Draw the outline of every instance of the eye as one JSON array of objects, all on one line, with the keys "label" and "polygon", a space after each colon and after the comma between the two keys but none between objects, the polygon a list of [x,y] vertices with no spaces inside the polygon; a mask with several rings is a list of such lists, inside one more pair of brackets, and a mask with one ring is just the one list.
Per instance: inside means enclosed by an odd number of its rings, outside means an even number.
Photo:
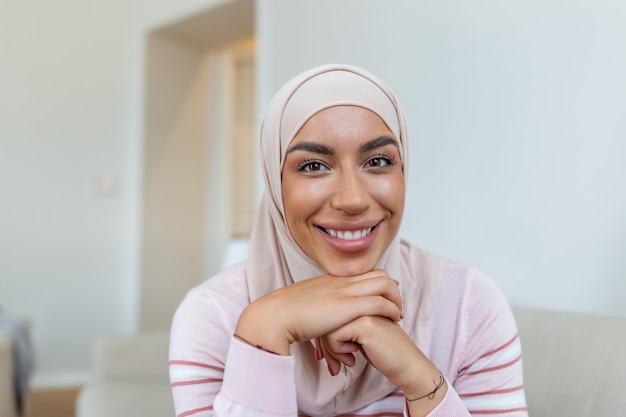
[{"label": "eye", "polygon": [[315,160],[307,160],[309,161],[305,161],[298,166],[298,171],[303,172],[308,172],[315,173],[327,170],[328,169],[325,164],[319,161]]},{"label": "eye", "polygon": [[368,160],[365,165],[369,168],[382,168],[394,165],[395,163],[394,158],[383,155],[376,155]]}]

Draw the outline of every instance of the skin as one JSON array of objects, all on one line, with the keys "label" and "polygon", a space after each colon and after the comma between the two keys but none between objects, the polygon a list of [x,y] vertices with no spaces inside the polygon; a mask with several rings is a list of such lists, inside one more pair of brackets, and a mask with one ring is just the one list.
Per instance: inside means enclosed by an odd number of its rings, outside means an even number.
[{"label": "skin", "polygon": [[[371,271],[396,235],[400,226],[404,205],[405,186],[398,144],[393,134],[376,114],[361,107],[349,106],[340,106],[327,109],[316,114],[302,127],[289,146],[282,173],[282,192],[287,224],[295,240],[307,255],[331,275],[342,276],[351,276]],[[370,245],[368,241],[351,246],[321,230],[326,229],[357,231],[374,226]],[[368,149],[364,153],[361,148],[367,145]]]},{"label": "skin", "polygon": [[[237,324],[236,334],[253,343],[283,355],[289,355],[291,342],[315,340],[317,360],[327,360],[330,375],[337,375],[342,365],[354,365],[354,353],[358,351],[391,382],[403,390],[407,398],[417,398],[433,391],[433,380],[439,381],[439,371],[418,348],[398,323],[402,316],[402,301],[397,282],[384,271],[374,269],[379,259],[396,235],[400,226],[404,205],[405,187],[398,141],[382,120],[373,112],[357,106],[337,106],[320,111],[309,119],[290,143],[282,172],[282,192],[287,226],[301,249],[328,273],[277,290],[255,301],[245,308]],[[408,402],[409,412],[414,417],[426,415],[441,402],[447,390],[445,384],[434,398]],[[354,240],[346,240],[346,231],[353,235]],[[274,323],[269,330],[263,323]]]}]

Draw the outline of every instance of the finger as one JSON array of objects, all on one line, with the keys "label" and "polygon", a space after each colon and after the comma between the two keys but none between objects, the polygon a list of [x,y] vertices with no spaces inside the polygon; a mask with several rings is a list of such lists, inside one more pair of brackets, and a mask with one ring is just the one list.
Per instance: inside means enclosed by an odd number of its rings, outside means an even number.
[{"label": "finger", "polygon": [[315,357],[317,361],[319,361],[324,358],[324,354],[322,349],[321,346],[321,342],[320,337],[316,337],[314,340],[315,352]]},{"label": "finger", "polygon": [[375,270],[359,276],[352,277],[350,281],[354,284],[350,289],[353,296],[380,295],[386,298],[398,306],[398,308],[402,309],[402,300],[398,282],[390,278],[385,271],[379,270]]},{"label": "finger", "polygon": [[367,296],[357,297],[351,300],[352,307],[354,312],[353,320],[363,316],[380,316],[388,318],[394,321],[398,321],[403,318],[402,311],[397,305],[388,299],[377,295],[372,296]]},{"label": "finger", "polygon": [[[362,352],[365,357],[364,345],[370,345],[373,339],[374,341],[386,336],[380,331],[385,329],[380,324],[392,322],[382,317],[363,316],[324,336],[324,342],[326,351],[331,352],[341,352],[355,347]],[[377,344],[388,345],[388,343],[379,343]]]},{"label": "finger", "polygon": [[357,343],[349,342],[344,342],[335,349],[330,349],[328,343],[325,343],[325,349],[329,352],[327,355],[349,367],[353,366],[356,360],[353,353],[359,351],[360,347]]},{"label": "finger", "polygon": [[328,350],[325,338],[321,338],[321,343],[320,343],[323,353],[324,357],[326,360],[329,373],[334,376],[340,373],[341,367],[341,362],[333,356],[332,351]]},{"label": "finger", "polygon": [[[359,344],[348,340],[338,344],[336,349],[331,349],[328,342],[332,336],[332,334],[330,335],[321,336],[320,341],[322,348],[325,352],[324,354],[328,361],[330,357],[330,361],[336,360],[350,367],[354,365],[356,361],[355,357],[353,353],[359,351],[361,348]],[[332,368],[336,369],[333,362]]]}]

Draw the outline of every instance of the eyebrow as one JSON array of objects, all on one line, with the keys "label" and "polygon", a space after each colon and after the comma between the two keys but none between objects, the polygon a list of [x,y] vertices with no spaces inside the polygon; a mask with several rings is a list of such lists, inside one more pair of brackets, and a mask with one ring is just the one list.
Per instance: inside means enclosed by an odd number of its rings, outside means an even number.
[{"label": "eyebrow", "polygon": [[393,145],[397,147],[399,146],[396,140],[390,136],[385,135],[369,141],[364,144],[359,148],[359,153],[363,153],[371,151],[375,149],[389,145]]},{"label": "eyebrow", "polygon": [[288,149],[287,153],[290,153],[299,150],[320,154],[325,155],[333,155],[335,150],[325,145],[313,142],[301,142],[294,145]]},{"label": "eyebrow", "polygon": [[[334,150],[330,147],[326,145],[313,142],[301,142],[294,145],[288,149],[287,153],[299,150],[325,155],[334,155]],[[398,147],[398,143],[393,137],[384,135],[377,138],[370,140],[359,147],[359,153],[365,153],[384,146],[391,145]]]}]

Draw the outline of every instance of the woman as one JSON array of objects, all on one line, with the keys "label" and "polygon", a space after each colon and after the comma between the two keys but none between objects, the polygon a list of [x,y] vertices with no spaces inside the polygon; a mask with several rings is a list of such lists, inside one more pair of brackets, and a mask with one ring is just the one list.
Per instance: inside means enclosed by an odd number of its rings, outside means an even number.
[{"label": "woman", "polygon": [[190,291],[174,317],[171,336],[170,373],[177,416],[197,416],[455,416],[484,415],[526,416],[519,340],[510,308],[499,290],[478,271],[426,253],[397,237],[403,212],[408,162],[408,141],[403,116],[395,95],[375,76],[357,67],[331,64],[313,69],[291,79],[276,95],[267,109],[261,128],[262,167],[267,190],[254,227],[247,261],[223,272]]}]

